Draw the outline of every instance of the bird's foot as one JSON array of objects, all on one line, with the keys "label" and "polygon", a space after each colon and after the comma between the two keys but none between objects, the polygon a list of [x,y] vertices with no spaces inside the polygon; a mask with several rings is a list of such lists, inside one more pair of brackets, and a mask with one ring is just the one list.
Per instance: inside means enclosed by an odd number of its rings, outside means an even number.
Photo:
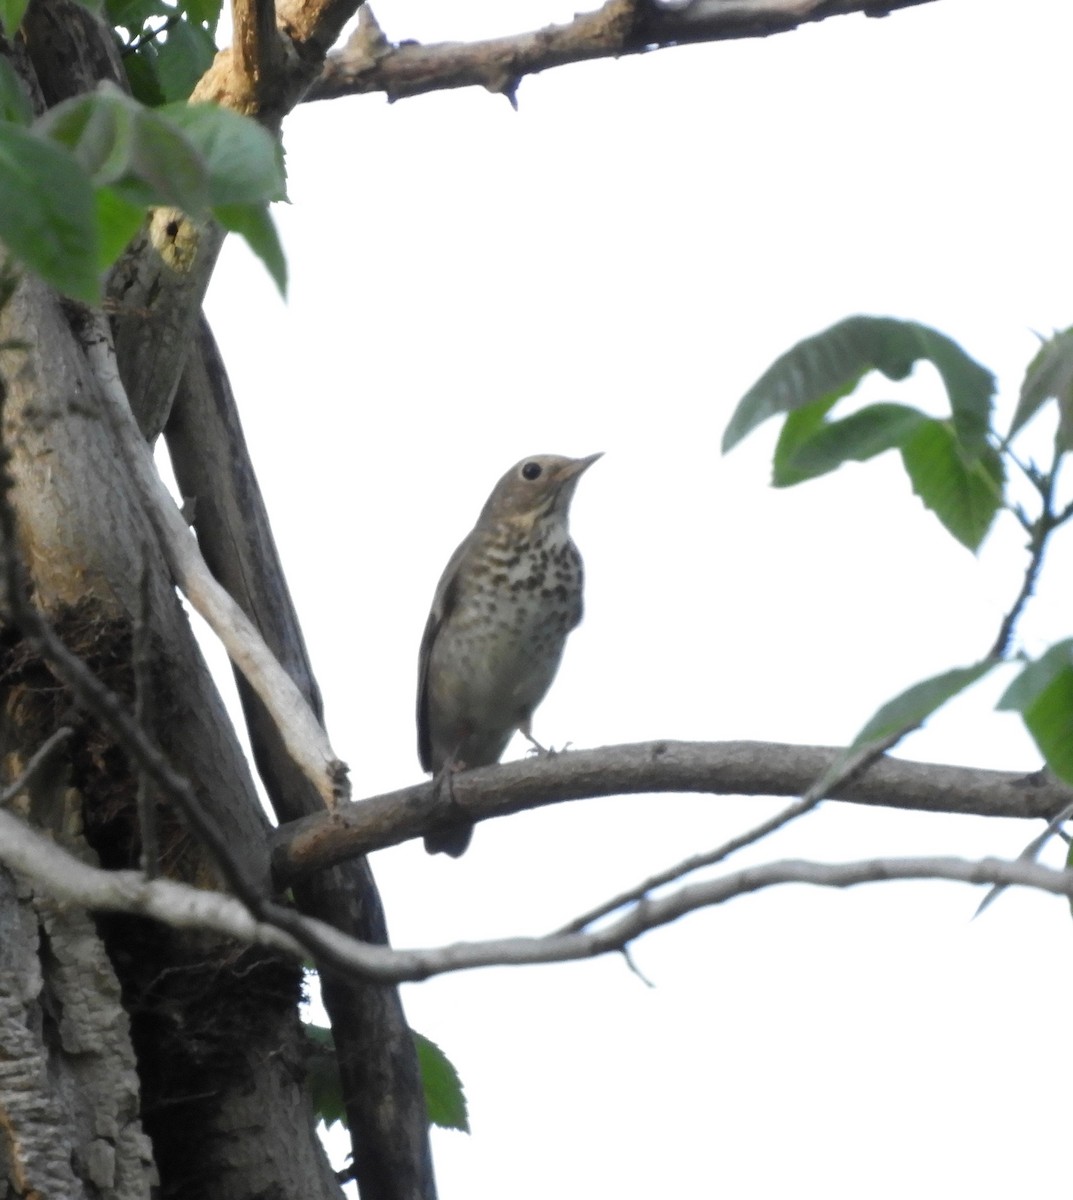
[{"label": "bird's foot", "polygon": [[527,756],[539,757],[554,757],[561,753],[566,752],[573,743],[568,742],[563,745],[559,750],[554,747],[546,747],[540,743],[527,730],[523,729],[520,731],[530,743],[530,747],[527,752]]}]

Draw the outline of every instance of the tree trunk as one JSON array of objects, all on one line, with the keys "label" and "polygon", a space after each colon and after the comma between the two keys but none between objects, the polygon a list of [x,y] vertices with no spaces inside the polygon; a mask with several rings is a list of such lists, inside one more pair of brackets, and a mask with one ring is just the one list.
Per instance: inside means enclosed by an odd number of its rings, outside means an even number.
[{"label": "tree trunk", "polygon": [[[208,935],[162,928],[144,919],[65,911],[0,869],[0,1160],[11,1196],[61,1198],[166,1196],[217,1200],[339,1197],[341,1190],[320,1143],[305,1083],[306,1042],[298,1016],[303,974],[296,963]],[[0,315],[0,339],[24,346],[0,352],[1,444],[9,451],[19,556],[36,604],[62,638],[112,690],[133,706],[135,639],[149,645],[149,734],[189,782],[248,879],[270,895],[269,826],[231,723],[197,646],[84,346],[87,314],[28,276]],[[75,730],[63,753],[14,801],[18,814],[80,856],[109,868],[137,868],[142,855],[135,770],[100,721],[81,706],[33,645],[6,618],[0,586],[0,785],[19,774],[40,744],[63,724]],[[358,1180],[365,1200],[432,1200],[434,1190],[416,1054],[396,991],[333,977],[324,980],[340,1053]],[[245,582],[225,578],[316,709],[319,700],[250,470],[238,510],[213,508],[226,489],[226,476],[205,463],[222,449],[213,438],[242,438],[224,374],[206,331],[182,381],[182,416],[168,433],[184,482],[202,493],[197,533],[209,555],[248,521],[252,572]],[[18,66],[40,103],[55,102],[117,72],[110,31],[78,5],[36,1],[27,16],[27,53],[15,47]],[[369,869],[359,860],[299,889],[300,906],[369,941],[387,940],[383,915]],[[281,752],[277,732],[245,695],[260,769],[285,821],[324,806]],[[194,885],[223,887],[219,865],[167,804],[158,804],[161,873]],[[132,338],[143,430],[164,425],[178,376],[147,385],[138,337]],[[230,427],[212,424],[212,395],[224,395]],[[248,466],[228,441],[223,459]],[[226,551],[216,567],[226,576]]]}]

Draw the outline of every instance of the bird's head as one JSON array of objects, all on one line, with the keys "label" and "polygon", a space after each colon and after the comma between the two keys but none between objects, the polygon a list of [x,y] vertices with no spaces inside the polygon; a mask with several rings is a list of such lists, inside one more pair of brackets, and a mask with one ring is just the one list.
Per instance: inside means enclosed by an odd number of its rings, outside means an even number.
[{"label": "bird's head", "polygon": [[578,459],[552,455],[533,455],[521,460],[502,477],[491,494],[481,515],[481,523],[515,522],[527,525],[553,513],[565,515],[581,474],[602,456],[602,452]]}]

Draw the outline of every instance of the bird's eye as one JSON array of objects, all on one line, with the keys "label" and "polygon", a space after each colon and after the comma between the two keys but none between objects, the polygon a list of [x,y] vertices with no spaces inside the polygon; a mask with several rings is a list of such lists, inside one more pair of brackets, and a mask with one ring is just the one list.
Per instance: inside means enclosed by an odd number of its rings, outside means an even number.
[{"label": "bird's eye", "polygon": [[522,477],[530,481],[536,480],[542,473],[543,468],[539,462],[531,461],[524,464],[521,470]]}]

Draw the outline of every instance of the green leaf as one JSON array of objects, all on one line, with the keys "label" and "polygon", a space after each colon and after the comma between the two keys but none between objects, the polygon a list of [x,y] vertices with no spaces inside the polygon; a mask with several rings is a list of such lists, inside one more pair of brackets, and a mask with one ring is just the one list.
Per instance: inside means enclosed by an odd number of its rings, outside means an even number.
[{"label": "green leaf", "polygon": [[253,252],[265,265],[282,296],[286,298],[287,280],[287,264],[277,230],[266,205],[251,204],[247,205],[220,205],[213,210],[216,217],[225,228],[243,237]]},{"label": "green leaf", "polygon": [[50,284],[80,300],[93,304],[100,298],[99,245],[93,188],[83,169],[67,150],[36,134],[10,123],[0,125],[0,239],[12,253]]},{"label": "green leaf", "polygon": [[56,106],[44,114],[35,124],[35,128],[69,149],[89,176],[99,185],[111,184],[127,175],[130,168],[135,124],[142,109],[109,84],[102,92],[77,97]]},{"label": "green leaf", "polygon": [[216,45],[209,33],[199,25],[181,19],[168,30],[166,38],[158,47],[156,66],[157,79],[166,102],[186,101],[198,81],[212,63],[216,53]]},{"label": "green leaf", "polygon": [[183,7],[189,16],[191,20],[207,26],[210,32],[215,32],[222,10],[222,0],[185,0]]},{"label": "green leaf", "polygon": [[1059,426],[1056,436],[1056,445],[1060,451],[1073,450],[1073,329],[1066,329],[1044,342],[1027,370],[1022,385],[1018,404],[1008,435],[1010,439],[1029,421],[1046,401],[1053,399],[1057,401],[1059,412]]},{"label": "green leaf", "polygon": [[104,8],[104,0],[75,0],[78,4],[92,13],[99,14],[103,12]]},{"label": "green leaf", "polygon": [[96,205],[97,221],[100,238],[100,267],[104,271],[117,260],[141,226],[145,217],[145,210],[143,206],[130,203],[110,188],[105,187],[96,189]]},{"label": "green leaf", "polygon": [[1073,782],[1073,638],[1052,647],[1040,658],[1027,666],[999,700],[999,709],[1018,711],[1051,770],[1067,782]]},{"label": "green leaf", "polygon": [[998,710],[1022,712],[1035,701],[1060,673],[1073,665],[1073,639],[1066,639],[1052,646],[1036,660],[1028,663],[1006,690],[997,705]]},{"label": "green leaf", "polygon": [[210,174],[210,197],[213,206],[255,204],[286,199],[286,182],[279,142],[253,119],[213,104],[169,104],[157,113],[178,127],[202,155]]},{"label": "green leaf", "polygon": [[346,1125],[345,1106],[341,1079],[331,1029],[307,1022],[303,1024],[303,1029],[312,1046],[307,1061],[307,1077],[314,1114],[329,1127],[338,1121]]},{"label": "green leaf", "polygon": [[0,0],[0,23],[9,39],[13,38],[20,25],[29,0]]},{"label": "green leaf", "polygon": [[151,17],[165,17],[170,10],[159,0],[106,0],[105,9],[109,23],[114,26],[121,26],[127,29],[133,34],[140,34]]},{"label": "green leaf", "polygon": [[96,92],[63,102],[39,118],[34,126],[71,149],[98,186],[111,185],[128,203],[172,205],[198,220],[207,217],[209,205],[209,181],[206,165],[198,151],[175,124],[148,109],[110,84],[101,84]]},{"label": "green leaf", "polygon": [[927,418],[915,408],[891,403],[882,403],[869,406],[841,420],[815,422],[808,432],[797,429],[792,448],[788,447],[788,433],[793,422],[798,425],[805,414],[811,413],[817,406],[809,406],[790,414],[786,419],[775,453],[774,482],[776,486],[787,486],[831,472],[847,461],[864,461],[893,448],[901,447]]},{"label": "green leaf", "polygon": [[988,659],[969,666],[950,670],[911,686],[879,709],[855,738],[849,749],[851,753],[873,742],[881,741],[897,732],[917,728],[940,707],[969,686],[977,681],[998,665],[996,660]]},{"label": "green leaf", "polygon": [[1073,666],[1068,666],[1057,675],[1022,714],[1025,724],[1052,771],[1067,782],[1073,783]]},{"label": "green leaf", "polygon": [[[413,1032],[428,1115],[431,1123],[441,1127],[469,1131],[467,1107],[463,1089],[457,1072],[452,1063],[435,1044],[418,1033]],[[319,1119],[329,1126],[338,1121],[346,1125],[345,1104],[332,1033],[329,1028],[305,1022],[303,1028],[311,1046],[308,1061],[308,1078],[314,1111]]]},{"label": "green leaf", "polygon": [[421,1034],[414,1032],[414,1036],[429,1119],[431,1123],[439,1127],[469,1132],[467,1105],[463,1088],[456,1069],[439,1047]]},{"label": "green leaf", "polygon": [[915,431],[900,445],[903,461],[915,492],[955,538],[972,551],[978,550],[1002,502],[1004,475],[1002,460],[993,449],[985,446],[976,458],[969,458],[959,441],[952,422],[922,418]]},{"label": "green leaf", "polygon": [[31,123],[33,116],[32,107],[19,78],[10,60],[0,56],[0,120],[13,122],[26,127]]},{"label": "green leaf", "polygon": [[808,444],[825,425],[827,414],[840,397],[831,395],[792,411],[787,415],[777,441],[773,461],[773,485],[778,486],[787,486],[804,481],[813,476],[797,467],[795,463],[796,456],[801,447]]},{"label": "green leaf", "polygon": [[157,70],[158,53],[154,44],[148,43],[139,47],[135,53],[127,54],[123,57],[123,63],[129,85],[134,98],[151,108],[164,104],[164,96]]},{"label": "green leaf", "polygon": [[994,389],[994,377],[945,335],[918,323],[878,317],[855,316],[801,342],[780,357],[743,396],[723,436],[723,451],[729,450],[756,426],[773,415],[791,412],[812,403],[850,393],[868,371],[878,370],[891,380],[904,380],[918,360],[930,361],[938,370],[950,399],[952,416],[959,440],[972,452],[980,451],[985,444]]}]

